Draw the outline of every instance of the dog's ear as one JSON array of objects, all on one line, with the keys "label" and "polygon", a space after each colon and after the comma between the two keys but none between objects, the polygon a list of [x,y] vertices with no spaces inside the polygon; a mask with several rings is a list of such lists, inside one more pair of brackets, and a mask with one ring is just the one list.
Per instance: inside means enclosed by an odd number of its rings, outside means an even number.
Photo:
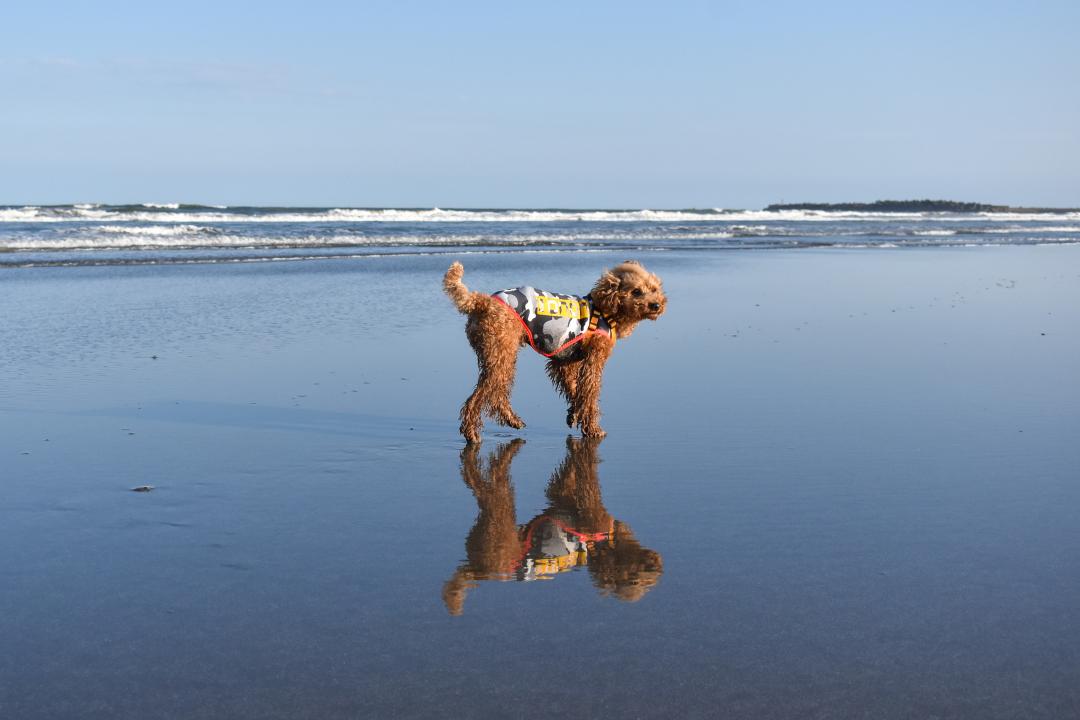
[{"label": "dog's ear", "polygon": [[621,284],[620,278],[610,270],[606,270],[598,280],[591,292],[594,305],[605,315],[612,315],[617,313],[619,302],[618,292]]}]

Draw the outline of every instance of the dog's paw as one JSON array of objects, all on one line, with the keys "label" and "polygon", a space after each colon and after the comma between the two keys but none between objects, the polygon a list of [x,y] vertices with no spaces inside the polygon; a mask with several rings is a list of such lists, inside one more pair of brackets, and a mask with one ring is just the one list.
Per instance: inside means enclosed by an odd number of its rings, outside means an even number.
[{"label": "dog's paw", "polygon": [[576,418],[573,410],[568,410],[566,416],[566,423],[569,428],[574,428]]},{"label": "dog's paw", "polygon": [[499,423],[515,429],[523,429],[526,425],[524,421],[514,412],[508,409],[500,409],[495,412],[493,416]]},{"label": "dog's paw", "polygon": [[599,426],[590,426],[582,429],[582,433],[584,437],[595,438],[599,439],[605,437],[607,433]]},{"label": "dog's paw", "polygon": [[463,423],[460,427],[460,432],[469,444],[480,443],[481,438],[479,429],[474,426],[470,426]]}]

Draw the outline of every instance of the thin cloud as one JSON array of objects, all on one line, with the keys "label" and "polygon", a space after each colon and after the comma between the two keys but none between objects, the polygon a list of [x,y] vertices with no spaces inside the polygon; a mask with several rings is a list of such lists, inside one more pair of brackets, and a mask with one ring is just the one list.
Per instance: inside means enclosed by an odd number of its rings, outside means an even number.
[{"label": "thin cloud", "polygon": [[128,89],[134,94],[153,90],[184,91],[213,94],[273,96],[317,96],[344,99],[354,96],[352,89],[327,86],[322,78],[309,79],[298,67],[276,63],[256,63],[210,60],[191,61],[178,59],[125,56],[90,59],[59,56],[41,56],[22,58],[0,58],[0,76],[10,83],[24,83],[31,87],[37,84],[116,90]]}]

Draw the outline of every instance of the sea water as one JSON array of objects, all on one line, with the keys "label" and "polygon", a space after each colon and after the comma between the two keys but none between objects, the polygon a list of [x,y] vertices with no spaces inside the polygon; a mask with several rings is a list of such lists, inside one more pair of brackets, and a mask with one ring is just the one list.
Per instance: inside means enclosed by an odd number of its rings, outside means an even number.
[{"label": "sea water", "polygon": [[253,262],[405,254],[538,252],[542,253],[673,250],[785,249],[815,247],[873,248],[942,246],[1059,244],[1080,242],[1080,212],[994,213],[892,213],[791,210],[780,211],[707,209],[653,210],[313,208],[303,207],[238,207],[149,203],[129,205],[0,206],[0,266]]}]

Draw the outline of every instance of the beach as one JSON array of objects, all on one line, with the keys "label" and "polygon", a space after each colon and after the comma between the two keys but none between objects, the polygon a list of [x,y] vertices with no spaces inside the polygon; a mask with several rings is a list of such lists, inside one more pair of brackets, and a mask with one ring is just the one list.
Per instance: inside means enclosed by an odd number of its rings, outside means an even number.
[{"label": "beach", "polygon": [[[268,718],[437,717],[1066,718],[1080,713],[1080,478],[1080,245],[1060,244],[733,248],[717,253],[633,239],[619,248],[599,243],[580,252],[545,252],[531,244],[496,253],[484,237],[462,250],[260,262],[193,262],[69,264],[23,238],[30,260],[0,268],[0,548],[0,718]],[[522,349],[513,405],[529,426],[520,432],[488,422],[478,456],[465,453],[456,417],[477,376],[461,318],[441,291],[442,272],[461,258],[468,287],[489,292],[524,284],[584,294],[602,269],[634,256],[664,279],[669,311],[618,343],[604,377],[598,466],[567,438],[564,407],[544,376],[542,357]],[[480,576],[485,501],[512,512],[521,526],[550,512],[568,461],[591,466],[590,509],[622,531],[614,545],[653,552],[648,562],[609,577],[582,564],[546,574],[514,565],[501,577]],[[513,456],[494,500],[471,479],[499,454]]]}]

